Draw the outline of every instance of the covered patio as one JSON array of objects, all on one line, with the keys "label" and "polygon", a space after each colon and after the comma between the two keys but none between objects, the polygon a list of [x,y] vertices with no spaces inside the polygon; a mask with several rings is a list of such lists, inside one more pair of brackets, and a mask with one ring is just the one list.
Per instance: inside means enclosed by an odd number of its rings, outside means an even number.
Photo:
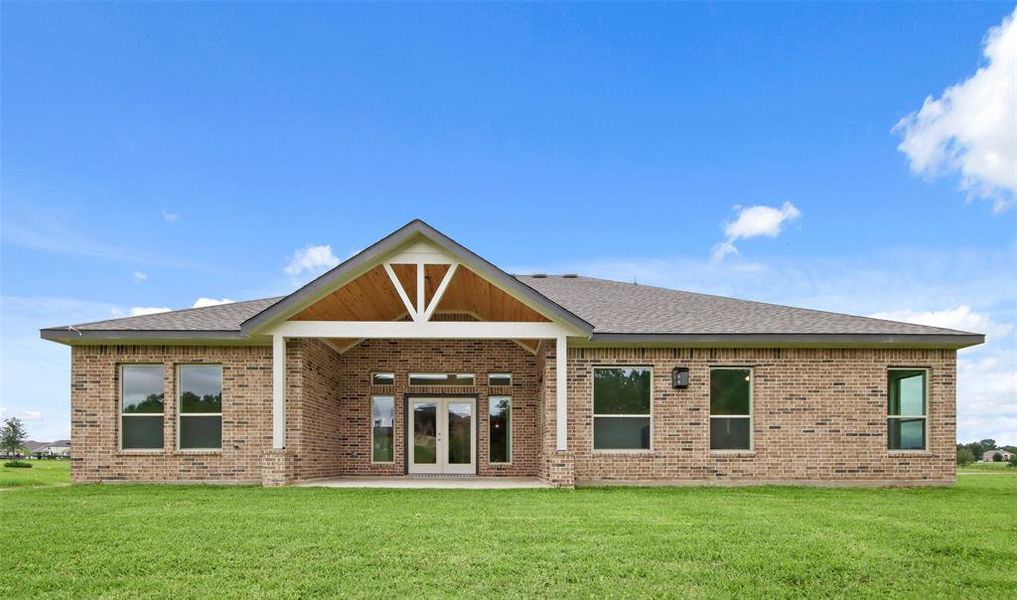
[{"label": "covered patio", "polygon": [[[339,487],[362,484],[361,477],[398,477],[424,474],[477,476],[480,486],[483,478],[549,478],[556,455],[567,453],[566,357],[569,337],[583,335],[584,322],[527,286],[421,222],[404,228],[243,323],[244,334],[272,338],[272,449],[265,457],[263,483],[278,485],[328,478]],[[398,479],[384,486],[434,487],[436,482]],[[517,479],[516,485],[534,483]]]}]

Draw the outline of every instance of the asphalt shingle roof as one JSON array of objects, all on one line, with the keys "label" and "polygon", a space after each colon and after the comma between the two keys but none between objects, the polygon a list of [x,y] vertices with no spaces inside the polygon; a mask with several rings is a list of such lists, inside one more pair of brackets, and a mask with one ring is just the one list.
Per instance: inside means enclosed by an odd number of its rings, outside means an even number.
[{"label": "asphalt shingle roof", "polygon": [[270,298],[238,302],[200,308],[186,309],[140,316],[120,318],[74,325],[73,329],[81,331],[202,331],[239,332],[241,324],[249,318],[280,300],[281,297]]},{"label": "asphalt shingle roof", "polygon": [[[563,276],[516,276],[518,280],[593,326],[595,334],[722,335],[736,334],[927,335],[974,335],[954,330],[778,305],[587,277]],[[180,334],[218,332],[239,335],[241,324],[282,299],[278,297],[74,325],[71,331],[92,332],[174,332]],[[68,331],[67,326],[43,331]]]},{"label": "asphalt shingle roof", "polygon": [[593,325],[595,333],[658,334],[883,334],[890,335],[913,334],[949,335],[967,333],[948,329],[750,301],[718,296],[587,277],[555,276],[517,276],[519,280]]}]

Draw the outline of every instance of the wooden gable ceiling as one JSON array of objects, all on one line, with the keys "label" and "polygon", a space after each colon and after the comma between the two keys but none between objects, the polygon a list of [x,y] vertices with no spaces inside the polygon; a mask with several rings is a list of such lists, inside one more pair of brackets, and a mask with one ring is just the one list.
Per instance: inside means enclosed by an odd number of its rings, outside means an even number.
[{"label": "wooden gable ceiling", "polygon": [[[388,321],[401,318],[406,314],[406,310],[383,266],[378,265],[317,301],[291,318],[298,321],[318,320],[351,321]],[[547,318],[460,264],[455,272],[437,308],[438,313],[467,313],[485,321],[520,322],[549,322]],[[416,265],[394,264],[392,268],[411,301],[416,299]],[[425,302],[429,303],[448,269],[448,265],[425,265]]]}]

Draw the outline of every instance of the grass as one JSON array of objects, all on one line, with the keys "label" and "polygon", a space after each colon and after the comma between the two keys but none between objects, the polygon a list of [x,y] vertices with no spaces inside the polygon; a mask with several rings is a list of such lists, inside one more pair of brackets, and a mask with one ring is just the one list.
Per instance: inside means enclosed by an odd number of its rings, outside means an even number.
[{"label": "grass", "polygon": [[965,473],[977,473],[981,472],[998,473],[1006,473],[1017,474],[1017,468],[1010,468],[1006,462],[977,462],[962,467],[958,467],[958,472]]},{"label": "grass", "polygon": [[0,555],[0,598],[147,597],[488,596],[647,596],[748,597],[793,596],[1013,597],[1017,584],[1017,475],[961,476],[956,487],[919,489],[719,488],[616,488],[575,490],[369,490],[203,486],[106,485],[20,488],[0,493],[0,537],[6,544]]},{"label": "grass", "polygon": [[12,488],[43,486],[49,486],[69,483],[70,460],[31,460],[27,461],[33,468],[8,468],[0,465],[0,490]]}]

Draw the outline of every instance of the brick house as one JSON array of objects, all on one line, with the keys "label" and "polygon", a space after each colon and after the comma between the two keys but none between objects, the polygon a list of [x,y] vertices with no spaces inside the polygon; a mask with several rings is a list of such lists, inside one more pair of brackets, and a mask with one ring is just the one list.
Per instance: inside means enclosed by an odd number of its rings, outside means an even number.
[{"label": "brick house", "polygon": [[346,476],[527,476],[565,487],[586,483],[687,483],[950,484],[955,478],[956,350],[985,341],[980,334],[753,302],[577,276],[511,276],[418,219],[287,296],[41,330],[42,338],[72,346],[71,384],[73,480],[256,482],[272,485]]}]

